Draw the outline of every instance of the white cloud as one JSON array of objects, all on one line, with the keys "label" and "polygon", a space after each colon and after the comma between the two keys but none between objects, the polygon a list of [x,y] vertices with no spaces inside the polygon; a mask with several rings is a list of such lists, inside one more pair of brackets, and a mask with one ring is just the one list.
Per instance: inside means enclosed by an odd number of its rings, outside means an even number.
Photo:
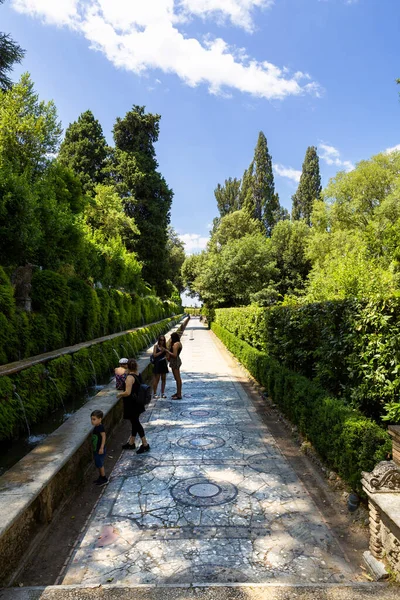
[{"label": "white cloud", "polygon": [[222,22],[230,21],[234,25],[243,28],[251,32],[254,28],[254,24],[252,12],[257,8],[264,9],[268,8],[274,4],[274,0],[180,0],[179,5],[182,7],[184,14],[197,16],[203,18],[211,18],[218,19]]},{"label": "white cloud", "polygon": [[274,166],[273,164],[273,169],[276,174],[281,177],[284,177],[290,179],[296,183],[300,182],[300,177],[302,172],[300,170],[296,170],[290,167],[286,167],[280,164],[275,164]]},{"label": "white cloud", "polygon": [[386,154],[389,154],[396,151],[400,151],[400,144],[399,144],[395,146],[387,149],[385,151]]},{"label": "white cloud", "polygon": [[13,7],[19,12],[41,18],[44,22],[68,27],[83,34],[92,48],[101,52],[117,67],[139,74],[155,69],[176,75],[186,84],[193,87],[204,83],[208,86],[210,93],[226,95],[226,90],[235,90],[269,100],[307,94],[320,95],[321,89],[317,83],[312,81],[309,75],[300,71],[290,74],[286,67],[281,68],[264,60],[257,60],[247,55],[245,50],[229,46],[222,38],[208,36],[202,39],[187,36],[181,29],[186,18],[204,17],[219,24],[219,16],[250,31],[253,27],[253,11],[270,6],[270,0],[148,0],[144,1],[112,0],[12,0]]},{"label": "white cloud", "polygon": [[325,143],[320,143],[319,148],[320,152],[319,153],[320,157],[326,164],[335,166],[343,168],[347,171],[352,171],[355,167],[351,161],[342,160],[339,150],[332,146]]},{"label": "white cloud", "polygon": [[209,239],[208,237],[204,237],[199,234],[192,233],[191,234],[187,234],[179,235],[179,237],[185,246],[185,250],[186,254],[190,254],[197,253],[205,249]]},{"label": "white cloud", "polygon": [[72,25],[74,20],[78,15],[77,7],[78,7],[79,0],[12,0],[12,5],[18,12],[31,14],[29,15],[44,18],[47,23],[59,25]]}]

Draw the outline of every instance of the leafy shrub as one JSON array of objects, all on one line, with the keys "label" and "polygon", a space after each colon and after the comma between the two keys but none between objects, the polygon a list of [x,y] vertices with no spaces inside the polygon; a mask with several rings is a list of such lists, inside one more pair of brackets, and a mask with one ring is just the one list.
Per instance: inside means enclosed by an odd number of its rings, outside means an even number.
[{"label": "leafy shrub", "polygon": [[267,390],[268,394],[290,420],[297,425],[300,431],[313,445],[324,461],[351,485],[355,489],[361,490],[361,471],[371,471],[379,460],[384,460],[391,451],[391,442],[388,433],[376,423],[362,415],[359,411],[347,405],[342,399],[331,396],[317,383],[313,382],[281,365],[276,359],[259,350],[255,349],[219,324],[214,321],[211,328],[227,347],[249,371]]},{"label": "leafy shrub", "polygon": [[266,308],[251,306],[241,308],[219,309],[215,310],[215,322],[239,338],[255,348],[263,351],[286,367],[311,379],[336,396],[343,397],[347,402],[378,422],[383,418],[387,409],[395,417],[400,413],[396,409],[400,394],[400,296],[362,301],[356,300],[346,300],[307,304],[289,304]]}]

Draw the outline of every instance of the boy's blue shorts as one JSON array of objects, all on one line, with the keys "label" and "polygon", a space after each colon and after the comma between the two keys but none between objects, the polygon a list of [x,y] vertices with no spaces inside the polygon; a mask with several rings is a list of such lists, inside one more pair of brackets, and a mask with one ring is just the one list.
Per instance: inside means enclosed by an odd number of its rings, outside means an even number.
[{"label": "boy's blue shorts", "polygon": [[102,468],[104,465],[106,453],[106,451],[105,449],[103,454],[96,453],[95,451],[94,455],[94,459],[95,465],[97,468]]}]

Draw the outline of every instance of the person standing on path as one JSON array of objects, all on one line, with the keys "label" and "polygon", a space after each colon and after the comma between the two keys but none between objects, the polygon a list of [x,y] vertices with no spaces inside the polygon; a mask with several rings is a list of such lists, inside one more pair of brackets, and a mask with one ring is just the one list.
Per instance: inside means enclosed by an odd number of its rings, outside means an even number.
[{"label": "person standing on path", "polygon": [[166,398],[165,392],[166,382],[166,375],[169,371],[168,372],[167,356],[166,339],[164,335],[160,335],[153,349],[153,363],[154,367],[153,380],[153,397],[157,399],[159,397],[157,394],[157,388],[161,376],[161,397]]},{"label": "person standing on path", "polygon": [[182,345],[180,341],[179,333],[175,332],[171,334],[170,342],[171,344],[171,350],[166,351],[169,359],[169,363],[173,373],[176,383],[177,389],[176,393],[171,398],[177,400],[182,399],[182,382],[180,373],[180,369],[182,362],[180,358],[180,354],[182,350]]},{"label": "person standing on path", "polygon": [[125,388],[125,381],[127,376],[128,370],[127,372],[128,360],[127,358],[121,358],[119,361],[119,367],[115,368],[116,389],[119,390],[123,391]]},{"label": "person standing on path", "polygon": [[127,365],[127,375],[125,383],[125,390],[117,394],[117,397],[123,399],[124,419],[130,420],[132,426],[131,435],[127,443],[122,446],[123,449],[131,450],[135,450],[135,441],[137,433],[140,436],[142,444],[137,451],[137,454],[141,454],[150,450],[150,447],[146,439],[143,427],[139,420],[140,416],[146,408],[138,402],[138,399],[140,387],[143,382],[141,375],[138,371],[138,365],[136,359],[129,359]]}]

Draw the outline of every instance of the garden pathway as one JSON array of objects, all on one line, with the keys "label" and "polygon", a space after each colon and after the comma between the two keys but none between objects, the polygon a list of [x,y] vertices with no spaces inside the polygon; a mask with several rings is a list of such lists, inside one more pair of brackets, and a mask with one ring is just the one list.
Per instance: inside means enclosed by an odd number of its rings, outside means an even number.
[{"label": "garden pathway", "polygon": [[[182,401],[158,400],[146,412],[146,430],[152,452],[141,456],[125,451],[116,465],[65,573],[63,584],[156,584],[253,582],[311,583],[344,583],[356,580],[356,574],[345,558],[336,539],[301,482],[279,450],[271,434],[263,423],[238,380],[225,351],[221,351],[213,335],[196,319],[192,319],[183,337],[183,397]],[[168,375],[168,397],[174,392],[172,375]]]}]

